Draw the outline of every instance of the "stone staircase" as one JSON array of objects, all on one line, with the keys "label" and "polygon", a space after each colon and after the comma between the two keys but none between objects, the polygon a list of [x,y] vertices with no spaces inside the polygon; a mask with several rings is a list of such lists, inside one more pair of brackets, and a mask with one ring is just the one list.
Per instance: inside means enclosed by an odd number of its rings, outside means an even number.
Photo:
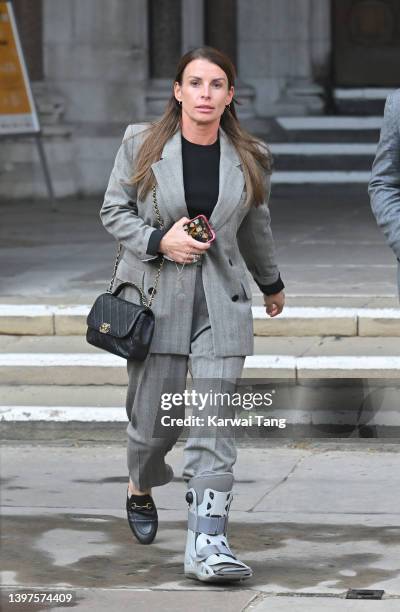
[{"label": "stone staircase", "polygon": [[[40,437],[51,428],[52,435],[63,437],[71,426],[81,434],[91,427],[113,423],[120,427],[126,422],[125,401],[127,377],[125,360],[92,347],[85,340],[87,305],[30,304],[4,304],[0,305],[0,416],[4,437],[14,439],[28,430],[31,437]],[[300,425],[310,418],[310,407],[298,399],[308,385],[319,388],[319,400],[313,400],[312,413],[324,407],[325,399],[333,390],[323,391],[327,384],[336,387],[341,380],[344,387],[356,379],[362,385],[379,385],[378,403],[368,414],[369,424],[391,433],[400,431],[400,412],[398,408],[398,384],[400,380],[400,312],[397,308],[288,307],[278,319],[267,318],[263,306],[253,306],[255,341],[255,354],[246,358],[243,376],[251,384],[265,383],[288,384],[292,390],[292,406],[292,424]],[[359,406],[344,406],[340,393],[329,418],[332,425],[340,415],[340,423],[353,422]]]},{"label": "stone staircase", "polygon": [[260,124],[256,128],[257,132],[270,146],[274,159],[275,172],[272,179],[274,184],[280,185],[291,184],[367,184],[369,179],[381,127],[385,100],[390,91],[385,89],[360,89],[350,90],[336,89],[334,93],[331,114],[310,116],[277,116],[274,127],[266,129]]}]

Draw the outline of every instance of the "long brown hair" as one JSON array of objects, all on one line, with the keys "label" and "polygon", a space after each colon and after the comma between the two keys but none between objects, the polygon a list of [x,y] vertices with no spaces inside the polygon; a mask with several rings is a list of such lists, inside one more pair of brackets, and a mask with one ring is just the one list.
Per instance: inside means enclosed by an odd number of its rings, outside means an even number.
[{"label": "long brown hair", "polygon": [[[259,205],[266,199],[267,193],[265,174],[272,174],[272,157],[266,145],[242,128],[236,114],[234,97],[230,104],[230,109],[226,108],[220,119],[220,125],[235,148],[241,160],[247,192],[246,205]],[[150,164],[159,160],[165,143],[180,129],[182,111],[173,91],[163,115],[159,120],[152,123],[145,131],[146,136],[139,150],[135,164],[135,172],[130,181],[132,185],[140,183],[139,192],[139,197],[143,200],[154,184],[155,178]],[[185,67],[192,61],[196,59],[204,59],[219,66],[226,74],[228,81],[228,91],[234,83],[236,73],[235,68],[228,56],[213,47],[203,46],[192,50],[183,55],[178,64],[175,79],[181,85]]]}]

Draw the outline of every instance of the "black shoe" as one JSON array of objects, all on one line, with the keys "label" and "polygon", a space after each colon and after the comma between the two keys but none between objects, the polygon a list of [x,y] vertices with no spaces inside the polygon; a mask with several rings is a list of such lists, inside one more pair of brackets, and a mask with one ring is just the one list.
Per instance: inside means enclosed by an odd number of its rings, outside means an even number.
[{"label": "black shoe", "polygon": [[141,544],[150,544],[154,539],[156,535],[158,527],[158,516],[156,507],[154,501],[150,495],[129,495],[129,490],[128,488],[126,504],[128,523],[133,533]]}]

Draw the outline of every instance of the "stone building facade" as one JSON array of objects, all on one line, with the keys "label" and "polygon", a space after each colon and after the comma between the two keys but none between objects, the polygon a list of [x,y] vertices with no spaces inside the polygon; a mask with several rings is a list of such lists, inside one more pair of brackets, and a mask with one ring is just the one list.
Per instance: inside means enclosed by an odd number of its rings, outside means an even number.
[{"label": "stone building facade", "polygon": [[[210,44],[228,52],[238,68],[236,98],[240,101],[239,116],[249,121],[282,115],[302,115],[323,114],[332,111],[333,91],[338,87],[394,87],[399,74],[400,28],[400,8],[396,0],[13,0],[42,125],[45,143],[57,196],[100,194],[106,185],[114,155],[127,123],[150,120],[160,114],[170,93],[176,63],[182,53],[200,44]],[[28,138],[2,142],[0,157],[0,197],[42,197],[46,192],[35,148]]]}]

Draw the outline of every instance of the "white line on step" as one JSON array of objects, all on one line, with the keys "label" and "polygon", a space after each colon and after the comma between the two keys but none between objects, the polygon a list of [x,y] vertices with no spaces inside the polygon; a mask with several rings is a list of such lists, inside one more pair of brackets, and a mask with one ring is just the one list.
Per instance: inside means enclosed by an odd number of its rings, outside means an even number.
[{"label": "white line on step", "polygon": [[309,156],[316,155],[366,155],[373,156],[376,151],[376,144],[372,143],[271,143],[269,144],[272,154],[289,155],[305,155]]},{"label": "white line on step", "polygon": [[89,407],[67,406],[0,406],[0,421],[45,421],[68,422],[72,421],[89,422],[116,422],[127,421],[126,411],[124,407]]},{"label": "white line on step", "polygon": [[126,360],[120,357],[107,353],[14,353],[0,353],[0,367],[63,367],[67,366],[86,367],[126,367]]},{"label": "white line on step", "polygon": [[386,99],[388,95],[394,91],[394,89],[382,88],[351,88],[347,89],[337,88],[334,91],[334,97],[337,99],[372,100],[382,100]]},{"label": "white line on step", "polygon": [[322,116],[288,117],[277,117],[277,120],[281,127],[287,130],[372,130],[380,129],[382,124],[382,116],[376,116],[363,117],[353,116]]},{"label": "white line on step", "polygon": [[[356,317],[362,309],[353,308],[337,307],[286,307],[276,320],[284,318],[288,319],[293,318],[341,318]],[[265,307],[255,306],[252,309],[254,319],[266,319]],[[399,312],[400,317],[400,311],[393,310],[394,313]],[[382,312],[381,308],[378,312]]]},{"label": "white line on step", "polygon": [[[366,368],[379,369],[393,368],[400,369],[400,356],[377,356],[373,355],[363,356],[333,356],[295,357],[291,355],[274,355],[251,355],[246,357],[245,368],[292,368],[296,367],[354,369]],[[60,366],[89,367],[115,367],[126,368],[126,360],[110,354],[98,354],[92,353],[88,354],[32,353],[1,353],[0,358],[0,367],[56,367]]]},{"label": "white line on step", "polygon": [[[400,308],[377,308],[355,307],[334,307],[322,306],[318,307],[302,306],[296,307],[286,306],[279,318],[339,318],[353,316],[394,319],[392,318],[400,318]],[[15,310],[16,306],[12,304],[0,305],[0,317],[11,317],[15,315]],[[83,316],[87,315],[90,307],[86,305],[75,305],[68,314],[74,315],[77,311]],[[266,319],[265,307],[253,306],[252,308],[253,318]],[[18,316],[27,316],[32,312],[32,305],[19,305]],[[316,298],[320,297],[337,298],[337,294],[318,294]],[[354,297],[369,299],[370,300],[378,296],[364,295],[361,294]],[[379,268],[391,268],[391,265],[381,264],[374,264],[373,266]],[[48,305],[49,312],[55,312],[58,307],[53,305]],[[331,264],[325,266],[324,264],[315,264],[316,267],[331,267]],[[292,294],[292,297],[307,297],[303,294]],[[341,294],[341,298],[352,297],[355,295]],[[390,294],[386,294],[382,297],[394,297]],[[358,267],[358,264],[351,264],[352,267]],[[255,295],[261,295],[261,293],[254,292]]]},{"label": "white line on step", "polygon": [[[126,360],[108,353],[4,353],[0,353],[0,367],[69,367],[113,367],[126,368]],[[295,359],[293,356],[277,355],[258,355],[246,357],[245,367],[274,368],[293,368],[295,364]]]},{"label": "white line on step", "polygon": [[73,316],[85,316],[89,313],[90,305],[71,305],[65,306],[46,304],[48,305],[28,304],[0,304],[0,317],[6,316],[21,317],[32,317],[58,315]]},{"label": "white line on step", "polygon": [[298,369],[303,369],[318,370],[322,369],[353,370],[385,370],[389,369],[400,370],[400,356],[367,356],[324,356],[302,357],[297,358],[296,363]]},{"label": "white line on step", "polygon": [[344,171],[286,171],[279,172],[280,171],[272,173],[272,183],[277,184],[335,184],[342,183],[340,184],[368,183],[371,175],[370,171],[352,171],[348,172]]},{"label": "white line on step", "polygon": [[[81,407],[75,406],[32,406],[0,406],[0,422],[38,422],[42,421],[53,422],[81,422],[91,423],[114,422],[124,424],[128,423],[125,408],[121,407],[99,407],[85,406]],[[291,424],[308,424],[310,420],[310,410],[306,407],[297,406],[293,409],[285,408],[285,416]],[[385,421],[385,425],[399,426],[400,413],[396,410],[385,409],[384,414],[379,417],[381,422]],[[346,411],[336,410],[335,417],[337,423],[353,423],[354,415],[346,407]],[[319,415],[324,423],[327,412],[323,409],[313,408],[312,412],[314,424],[318,422]],[[378,412],[372,416],[369,424],[379,424]],[[270,413],[275,413],[271,408]]]}]

